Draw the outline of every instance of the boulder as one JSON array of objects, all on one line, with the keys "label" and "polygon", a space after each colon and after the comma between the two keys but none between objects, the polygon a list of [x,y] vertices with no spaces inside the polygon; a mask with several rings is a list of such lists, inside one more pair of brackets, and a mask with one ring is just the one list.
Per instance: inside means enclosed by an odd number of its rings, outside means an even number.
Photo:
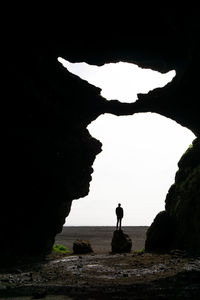
[{"label": "boulder", "polygon": [[175,220],[165,211],[161,211],[155,218],[153,222],[147,231],[145,245],[145,250],[149,252],[166,252],[173,248],[173,242],[175,238],[176,230],[176,225]]},{"label": "boulder", "polygon": [[85,254],[93,252],[93,250],[89,241],[87,240],[76,240],[73,244],[73,253],[76,254]]},{"label": "boulder", "polygon": [[130,237],[121,230],[116,230],[113,232],[113,236],[111,244],[112,252],[115,253],[129,253],[131,251],[132,245],[132,241]]}]

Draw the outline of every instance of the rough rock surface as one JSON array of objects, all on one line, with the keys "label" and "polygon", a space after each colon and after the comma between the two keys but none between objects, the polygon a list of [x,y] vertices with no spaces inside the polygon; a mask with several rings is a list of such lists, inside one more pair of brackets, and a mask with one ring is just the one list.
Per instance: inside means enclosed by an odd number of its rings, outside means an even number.
[{"label": "rough rock surface", "polygon": [[147,235],[145,243],[145,250],[148,251],[154,251],[165,252],[170,250],[172,245],[172,241],[174,240],[175,236],[175,231],[176,229],[174,220],[169,215],[166,211],[161,211],[155,218],[153,222],[147,232]]},{"label": "rough rock surface", "polygon": [[199,283],[200,267],[200,258],[190,257],[179,255],[182,253],[166,254],[145,253],[141,254],[135,252],[128,254],[117,254],[113,255],[107,254],[78,255],[56,256],[43,262],[43,264],[26,264],[9,269],[0,272],[0,299],[15,299],[19,300],[44,299],[58,300],[75,299],[111,299],[130,300],[134,299],[141,300],[153,300],[157,299],[172,300],[176,299],[199,300],[200,296],[200,287]]},{"label": "rough rock surface", "polygon": [[92,246],[91,245],[89,241],[85,240],[76,240],[73,244],[73,253],[76,254],[85,254],[93,252]]},{"label": "rough rock surface", "polygon": [[176,174],[175,182],[171,187],[166,198],[166,210],[163,212],[158,214],[148,231],[147,234],[145,249],[149,251],[156,251],[154,250],[165,251],[178,248],[186,250],[195,253],[200,253],[200,175],[200,144],[198,139],[196,139],[179,161],[178,165],[179,169]]},{"label": "rough rock surface", "polygon": [[[0,224],[2,240],[2,246],[0,251],[9,255],[9,251],[16,254],[32,253],[39,254],[50,250],[53,244],[55,235],[60,232],[65,221],[65,217],[69,214],[72,200],[86,196],[89,191],[89,182],[91,181],[92,165],[96,155],[101,151],[101,143],[90,136],[86,126],[97,114],[91,110],[93,101],[98,106],[99,102],[103,101],[99,94],[99,89],[92,86],[69,73],[54,59],[48,61],[40,60],[38,56],[30,58],[29,66],[24,65],[22,61],[18,60],[18,67],[12,67],[12,89],[8,89],[9,100],[6,104],[6,111],[8,115],[4,151],[4,174],[3,183],[6,190],[1,201]],[[17,95],[18,100],[14,100]]]},{"label": "rough rock surface", "polygon": [[[5,54],[6,69],[2,76],[3,80],[2,121],[3,126],[1,163],[2,177],[2,193],[0,206],[1,256],[15,253],[22,256],[26,254],[37,255],[51,250],[56,234],[60,232],[70,209],[72,200],[84,197],[88,193],[94,159],[101,150],[101,143],[91,137],[86,128],[88,124],[104,113],[111,113],[117,115],[128,115],[141,112],[155,112],[170,118],[187,127],[198,136],[200,135],[199,108],[199,67],[200,62],[199,39],[199,10],[192,4],[182,4],[177,10],[169,5],[142,7],[134,13],[125,5],[120,6],[119,13],[106,14],[107,8],[102,7],[105,15],[98,9],[86,9],[79,7],[63,9],[64,15],[59,7],[59,21],[55,21],[56,11],[51,15],[47,13],[39,15],[42,8],[31,9],[33,17],[19,8],[15,10],[13,15],[9,8],[9,22],[3,25],[6,31],[1,40]],[[162,72],[174,69],[176,73],[175,79],[163,89],[157,89],[145,95],[138,95],[138,100],[134,103],[121,103],[117,100],[107,101],[100,96],[100,90],[68,72],[56,61],[59,56],[73,62],[84,61],[92,64],[101,65],[105,63],[123,61],[130,62]],[[68,12],[75,12],[76,20],[66,17]],[[185,217],[182,212],[180,221],[194,212],[190,209]],[[189,194],[192,189],[187,189]],[[198,218],[195,222],[200,223]]]},{"label": "rough rock surface", "polygon": [[113,232],[113,236],[111,244],[112,253],[129,253],[131,251],[132,245],[132,241],[130,237],[121,230],[116,230]]}]

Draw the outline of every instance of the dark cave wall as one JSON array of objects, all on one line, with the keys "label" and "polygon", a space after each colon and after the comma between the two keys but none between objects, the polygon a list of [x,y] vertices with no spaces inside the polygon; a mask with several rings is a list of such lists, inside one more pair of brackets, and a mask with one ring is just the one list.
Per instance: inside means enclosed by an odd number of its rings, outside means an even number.
[{"label": "dark cave wall", "polygon": [[[199,18],[196,10],[188,5],[184,11],[161,7],[160,11],[155,11],[153,7],[139,11],[122,20],[114,14],[104,17],[96,12],[81,13],[73,24],[66,16],[58,23],[52,18],[45,20],[43,14],[41,24],[37,13],[32,20],[30,15],[19,27],[20,15],[15,12],[17,19],[6,31],[6,39],[2,41],[6,54],[5,58],[6,70],[3,77],[4,82],[3,87],[5,91],[2,106],[3,133],[2,138],[2,183],[3,187],[0,208],[1,245],[0,254],[29,254],[33,255],[45,253],[51,249],[56,234],[61,231],[64,221],[70,210],[72,200],[84,197],[88,193],[94,159],[101,150],[101,143],[90,136],[86,128],[89,123],[105,112],[120,115],[128,115],[141,112],[156,112],[168,117],[189,128],[198,136],[200,135],[198,78],[199,62]],[[60,56],[72,61],[83,61],[98,65],[108,62],[126,61],[136,63],[143,67],[165,72],[175,69],[177,74],[175,80],[164,89],[158,89],[146,95],[138,95],[138,101],[132,104],[121,103],[116,100],[107,102],[100,95],[100,90],[66,71],[56,60]],[[127,7],[122,6],[127,11]]]},{"label": "dark cave wall", "polygon": [[166,201],[165,210],[157,215],[152,224],[148,230],[145,248],[148,251],[160,251],[165,252],[171,249],[179,249],[186,250],[193,253],[200,253],[200,174],[200,143],[199,138],[193,141],[193,146],[188,149],[179,161],[178,165],[179,169],[176,174],[175,178],[175,182],[170,188],[166,197]]},{"label": "dark cave wall", "polygon": [[0,219],[1,225],[1,252],[9,254],[9,250],[13,254],[34,253],[40,253],[50,250],[56,234],[61,231],[66,217],[70,211],[71,201],[87,195],[89,191],[89,183],[91,179],[92,165],[96,155],[101,151],[101,143],[90,136],[86,126],[96,117],[96,113],[92,109],[91,101],[97,104],[103,100],[99,95],[99,90],[69,73],[57,62],[56,58],[52,59],[46,58],[42,60],[37,57],[28,57],[29,64],[23,55],[14,65],[10,65],[9,72],[10,80],[12,80],[12,89],[8,85],[7,96],[9,101],[5,103],[4,111],[7,117],[6,132],[4,143],[3,168],[4,166],[3,183],[5,193],[1,201]]},{"label": "dark cave wall", "polygon": [[187,249],[191,251],[200,253],[200,186],[200,140],[196,139],[193,143],[193,147],[188,149],[184,155],[183,155],[178,164],[179,170],[176,174],[175,180],[175,184],[171,187],[167,195],[166,200],[166,210],[170,216],[172,216],[176,221],[176,228],[175,247],[182,249]]}]

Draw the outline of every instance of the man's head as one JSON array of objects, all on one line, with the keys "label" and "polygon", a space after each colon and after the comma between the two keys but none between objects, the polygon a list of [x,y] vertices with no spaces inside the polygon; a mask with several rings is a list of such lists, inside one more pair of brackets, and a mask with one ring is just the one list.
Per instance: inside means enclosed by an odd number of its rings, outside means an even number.
[{"label": "man's head", "polygon": [[118,206],[120,207],[121,205],[119,202]]}]

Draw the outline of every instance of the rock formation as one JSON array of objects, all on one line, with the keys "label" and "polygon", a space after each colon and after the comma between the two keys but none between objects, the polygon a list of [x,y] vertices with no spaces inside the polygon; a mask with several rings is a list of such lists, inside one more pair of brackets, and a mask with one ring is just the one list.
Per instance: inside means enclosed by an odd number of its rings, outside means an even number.
[{"label": "rock formation", "polygon": [[[23,9],[23,17],[15,10],[16,19],[9,12],[10,22],[5,35],[5,40],[1,40],[5,52],[6,70],[3,74],[3,81],[2,120],[3,124],[2,147],[2,174],[3,186],[0,207],[1,255],[38,255],[50,251],[56,234],[60,232],[70,209],[72,200],[84,197],[88,193],[94,159],[101,150],[101,143],[90,136],[86,128],[88,124],[104,113],[110,113],[118,115],[127,115],[142,112],[156,112],[172,119],[193,131],[198,138],[200,133],[199,108],[199,22],[198,9],[188,3],[185,9],[183,3],[179,10],[169,7],[151,7],[133,12],[128,16],[129,8],[122,5],[119,16],[114,13],[105,16],[99,11],[85,11],[76,7],[76,22],[65,14],[73,11],[69,6],[62,19],[59,10],[59,19],[63,21],[56,23],[53,17],[44,19],[44,14],[40,23],[38,8],[36,15],[22,19],[26,15]],[[100,96],[100,89],[94,87],[68,72],[56,61],[59,56],[73,62],[85,61],[92,64],[101,65],[105,63],[123,61],[130,62],[162,72],[176,70],[176,78],[164,88],[155,90],[145,95],[139,95],[137,102],[128,104],[114,100],[108,102]],[[186,211],[179,204],[175,210],[177,216],[181,208],[179,221],[183,222],[191,214],[190,219],[193,218],[194,209],[190,209]],[[193,197],[193,188],[187,188],[187,198],[193,198],[198,209],[199,193],[197,189],[197,198]],[[179,238],[179,244],[184,247],[186,241],[182,240],[184,233]],[[190,238],[187,233],[187,245],[194,245]],[[193,166],[193,178],[199,174]],[[185,188],[189,179],[183,178]],[[173,200],[167,200],[167,207],[174,207],[168,203]],[[195,219],[195,223],[199,224],[199,219]],[[126,18],[121,19],[124,13]]]},{"label": "rock formation", "polygon": [[113,233],[113,235],[111,245],[112,253],[129,253],[131,250],[132,246],[132,242],[130,237],[121,230],[115,230]]},{"label": "rock formation", "polygon": [[89,241],[85,240],[76,240],[73,244],[73,253],[76,254],[85,254],[93,252],[92,246],[91,245]]},{"label": "rock formation", "polygon": [[194,253],[200,253],[200,222],[197,220],[200,220],[200,144],[198,140],[195,140],[192,145],[181,158],[178,164],[179,168],[176,174],[175,182],[171,187],[166,198],[166,210],[163,212],[157,215],[153,223],[147,233],[146,245],[145,248],[149,251],[165,251],[172,249],[182,249]]}]

